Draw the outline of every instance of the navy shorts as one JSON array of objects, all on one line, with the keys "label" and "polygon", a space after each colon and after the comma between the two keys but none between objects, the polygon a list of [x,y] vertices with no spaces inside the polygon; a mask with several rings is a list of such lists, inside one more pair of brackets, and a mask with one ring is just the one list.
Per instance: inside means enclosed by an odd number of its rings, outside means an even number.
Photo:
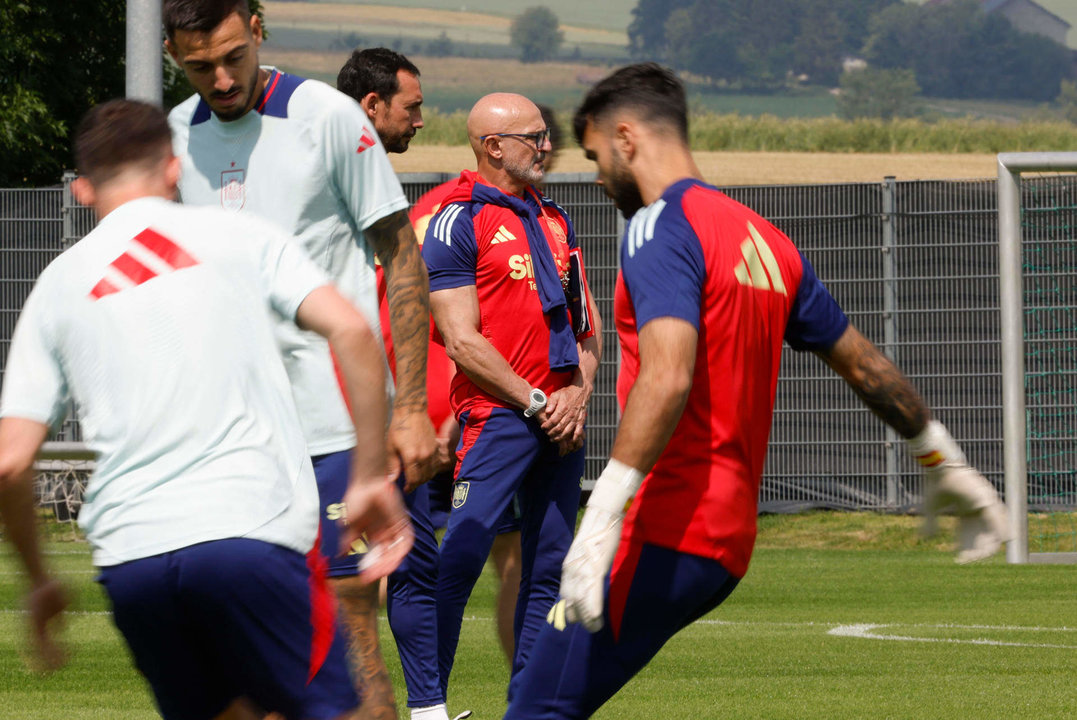
[{"label": "navy shorts", "polygon": [[344,640],[336,624],[334,601],[325,579],[323,562],[314,550],[306,557],[294,551],[262,541],[238,538],[213,541],[101,569],[99,579],[111,601],[115,622],[131,649],[135,663],[151,686],[161,715],[168,720],[215,717],[236,698],[245,696],[266,710],[278,712],[289,718],[333,719],[359,705],[347,667]]},{"label": "navy shorts", "polygon": [[340,553],[341,532],[345,509],[342,500],[350,478],[352,451],[348,450],[311,457],[313,465],[319,494],[321,546],[323,555],[328,563],[328,577],[354,576],[358,574],[358,561],[367,549],[365,542],[361,539],[355,541],[346,553]]},{"label": "navy shorts", "polygon": [[592,635],[581,624],[566,624],[563,600],[559,600],[549,614],[533,646],[527,665],[511,679],[506,719],[551,719],[588,718],[645,666],[673,635],[723,602],[740,582],[715,560],[650,545],[622,542],[606,582],[602,628]]}]

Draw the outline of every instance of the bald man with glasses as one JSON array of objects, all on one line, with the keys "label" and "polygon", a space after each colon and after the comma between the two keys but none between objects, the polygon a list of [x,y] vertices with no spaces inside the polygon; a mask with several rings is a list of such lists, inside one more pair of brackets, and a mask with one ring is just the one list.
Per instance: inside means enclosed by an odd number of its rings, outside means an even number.
[{"label": "bald man with glasses", "polygon": [[488,555],[499,519],[516,497],[520,504],[523,559],[515,619],[514,674],[525,664],[531,644],[558,594],[561,563],[573,537],[584,462],[584,425],[600,356],[598,317],[588,289],[572,224],[564,211],[535,188],[545,176],[545,162],[551,150],[550,133],[536,105],[521,95],[497,93],[480,98],[469,114],[466,130],[477,161],[477,171],[464,171],[427,228],[423,252],[431,280],[431,310],[448,354],[458,367],[450,391],[450,405],[462,428],[448,526],[442,545],[437,595],[440,677],[446,685],[452,668],[465,605]]}]

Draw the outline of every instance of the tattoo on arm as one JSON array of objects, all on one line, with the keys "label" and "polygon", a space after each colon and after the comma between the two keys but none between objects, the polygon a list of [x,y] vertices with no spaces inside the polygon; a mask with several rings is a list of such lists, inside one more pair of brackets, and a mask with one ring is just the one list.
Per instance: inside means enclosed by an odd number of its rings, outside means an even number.
[{"label": "tattoo on arm", "polygon": [[923,430],[931,416],[930,410],[915,388],[890,359],[860,333],[850,326],[844,335],[830,349],[816,353],[842,377],[868,408],[905,438],[913,437]]},{"label": "tattoo on arm", "polygon": [[390,315],[390,323],[396,357],[397,383],[395,407],[420,412],[426,411],[426,361],[429,333],[429,288],[426,270],[413,229],[404,211],[399,211],[381,219],[365,231],[384,269]]}]

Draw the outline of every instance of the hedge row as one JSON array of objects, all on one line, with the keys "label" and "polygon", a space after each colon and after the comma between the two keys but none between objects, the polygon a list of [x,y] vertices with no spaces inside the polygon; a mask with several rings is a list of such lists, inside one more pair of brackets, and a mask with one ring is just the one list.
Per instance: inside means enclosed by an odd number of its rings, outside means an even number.
[{"label": "hedge row", "polygon": [[[835,117],[791,119],[767,115],[758,116],[707,113],[693,115],[690,120],[690,138],[692,149],[701,150],[880,153],[988,153],[1030,151],[1077,151],[1077,125],[1059,121],[1029,121],[1010,123],[976,119],[942,119],[930,122],[916,119],[881,120],[877,119],[842,120]],[[448,114],[429,111],[425,113],[426,127],[414,140],[417,145],[458,145],[466,143],[466,113],[460,111]],[[573,142],[567,112],[563,120],[566,142]]]}]

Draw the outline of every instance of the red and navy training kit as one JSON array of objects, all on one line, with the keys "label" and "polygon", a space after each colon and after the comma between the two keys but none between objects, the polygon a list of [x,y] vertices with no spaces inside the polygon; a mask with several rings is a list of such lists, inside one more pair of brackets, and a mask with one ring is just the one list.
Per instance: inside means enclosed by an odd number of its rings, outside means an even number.
[{"label": "red and navy training kit", "polygon": [[607,580],[603,629],[592,635],[579,624],[565,624],[562,604],[557,606],[537,638],[528,665],[511,680],[507,718],[577,718],[589,716],[645,665],[672,635],[722,602],[746,573],[756,535],[757,499],[770,428],[783,339],[798,351],[831,348],[849,325],[845,315],[787,236],[753,211],[699,180],[685,179],[670,186],[659,200],[636,213],[626,230],[621,249],[621,269],[615,295],[615,318],[623,357],[617,392],[622,408],[639,373],[638,330],[654,318],[677,318],[692,324],[699,334],[693,381],[685,408],[671,439],[643,483],[626,516],[620,545]]},{"label": "red and navy training kit", "polygon": [[[452,382],[450,401],[462,428],[451,512],[442,545],[437,594],[440,677],[444,687],[451,671],[466,602],[488,556],[500,518],[516,495],[521,509],[522,576],[515,617],[516,652],[512,672],[517,672],[527,661],[531,644],[557,596],[562,562],[574,532],[584,460],[583,449],[561,456],[534,418],[481,389],[459,368]],[[422,251],[429,270],[431,292],[474,285],[478,298],[481,332],[518,375],[548,395],[570,383],[578,364],[577,342],[589,334],[575,335],[562,281],[569,269],[569,251],[577,247],[572,223],[558,206],[529,188],[523,198],[510,195],[482,181],[476,173],[466,171],[429,226]]]}]

